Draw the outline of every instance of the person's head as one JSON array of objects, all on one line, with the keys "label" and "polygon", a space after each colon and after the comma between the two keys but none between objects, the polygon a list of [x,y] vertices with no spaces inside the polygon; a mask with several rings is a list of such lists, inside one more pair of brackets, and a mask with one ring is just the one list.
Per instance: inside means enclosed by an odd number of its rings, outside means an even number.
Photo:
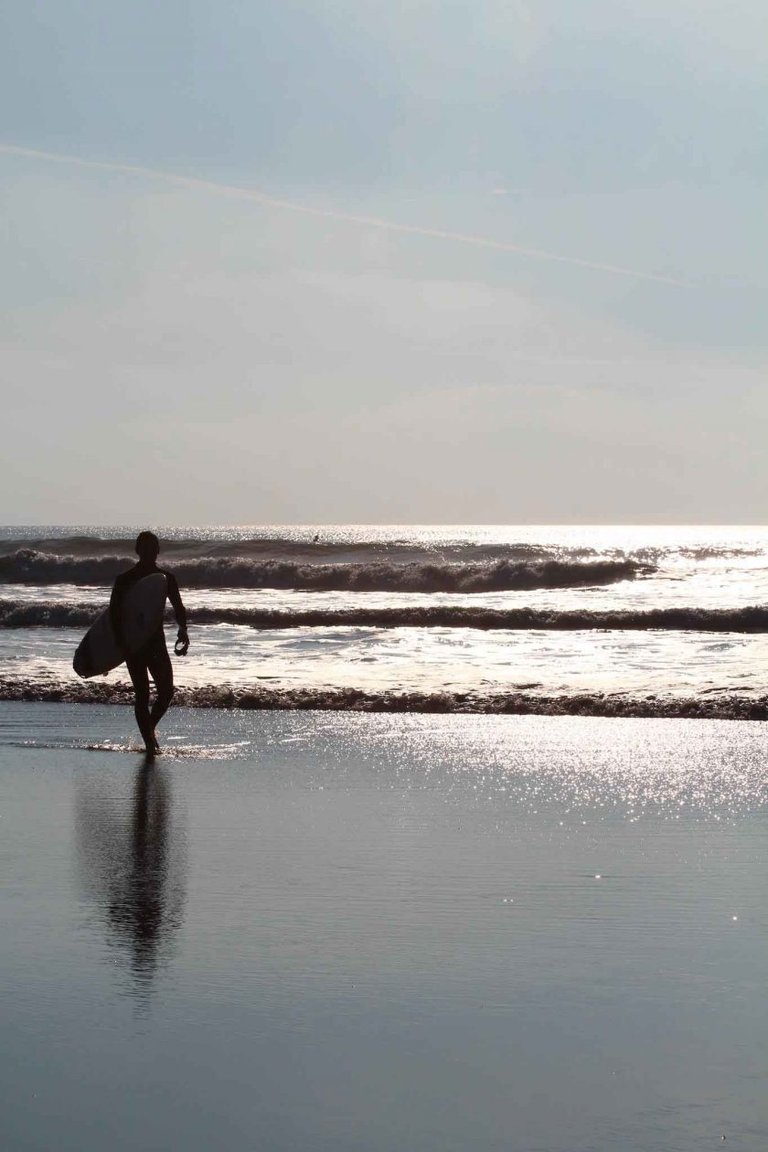
[{"label": "person's head", "polygon": [[145,562],[154,563],[159,553],[160,547],[159,541],[156,535],[150,531],[142,531],[138,536],[135,543],[135,551],[138,556],[140,561]]}]

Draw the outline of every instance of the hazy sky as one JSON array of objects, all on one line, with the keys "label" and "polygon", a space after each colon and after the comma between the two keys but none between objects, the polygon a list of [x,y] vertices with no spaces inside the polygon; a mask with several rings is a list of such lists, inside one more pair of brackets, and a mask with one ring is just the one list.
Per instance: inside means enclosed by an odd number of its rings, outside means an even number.
[{"label": "hazy sky", "polygon": [[0,371],[3,399],[0,523],[502,522],[765,522],[768,503],[767,264],[768,20],[764,0],[434,0],[5,0],[0,9]]}]

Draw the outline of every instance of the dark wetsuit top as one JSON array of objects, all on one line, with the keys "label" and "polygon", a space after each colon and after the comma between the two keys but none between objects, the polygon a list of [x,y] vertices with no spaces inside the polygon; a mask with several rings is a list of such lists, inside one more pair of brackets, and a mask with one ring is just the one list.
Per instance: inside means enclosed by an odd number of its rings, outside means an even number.
[{"label": "dark wetsuit top", "polygon": [[[157,567],[147,568],[137,564],[116,578],[110,600],[110,616],[116,639],[121,640],[120,606],[125,595],[133,584],[149,575],[161,574],[166,577],[167,594],[173,608],[180,629],[186,629],[186,615],[175,576],[166,570]],[[137,691],[146,681],[148,671],[156,683],[170,681],[171,686],[173,682],[171,664],[166,645],[162,623],[159,628],[139,650],[126,658],[126,666]]]}]

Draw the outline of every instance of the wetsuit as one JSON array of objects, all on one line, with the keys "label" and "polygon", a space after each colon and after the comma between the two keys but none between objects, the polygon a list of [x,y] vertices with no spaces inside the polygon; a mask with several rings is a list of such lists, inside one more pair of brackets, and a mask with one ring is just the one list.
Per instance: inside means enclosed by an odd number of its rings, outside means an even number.
[{"label": "wetsuit", "polygon": [[[126,655],[125,661],[134,689],[136,700],[136,719],[145,741],[150,737],[154,740],[154,728],[169,706],[174,693],[172,665],[166,645],[164,630],[162,625],[137,652]],[[173,574],[154,565],[150,567],[141,562],[116,578],[110,600],[110,616],[114,633],[119,644],[124,647],[122,631],[121,607],[124,596],[132,585],[146,576],[159,573],[166,577],[167,594],[173,608],[179,628],[180,639],[186,639],[187,631],[186,611],[182,603],[177,581]],[[149,709],[149,676],[155,683],[157,698],[150,714]]]}]

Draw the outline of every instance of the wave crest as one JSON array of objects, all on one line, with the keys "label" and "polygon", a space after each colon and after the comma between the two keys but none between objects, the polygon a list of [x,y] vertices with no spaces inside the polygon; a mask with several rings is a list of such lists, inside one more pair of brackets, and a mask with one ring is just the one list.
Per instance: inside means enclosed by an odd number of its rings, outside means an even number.
[{"label": "wave crest", "polygon": [[[541,610],[526,608],[505,610],[446,605],[383,608],[317,609],[291,611],[252,608],[200,607],[187,609],[190,623],[200,626],[225,624],[269,630],[345,627],[352,628],[466,628],[494,630],[585,631],[589,630],[630,631],[660,630],[758,634],[768,632],[768,608],[757,606],[731,610],[688,607],[648,610]],[[102,609],[91,604],[0,600],[0,628],[46,627],[51,628],[88,628]],[[171,622],[170,609],[166,617]]]},{"label": "wave crest", "polygon": [[[534,562],[505,560],[489,562],[450,563],[430,562],[408,563],[379,562],[322,564],[207,556],[203,559],[179,560],[172,569],[182,585],[186,587],[295,589],[305,591],[360,591],[430,593],[464,593],[579,587],[611,584],[651,573],[655,569],[630,560],[576,562],[552,560]],[[126,569],[126,560],[116,556],[92,557],[59,556],[26,548],[0,558],[0,582],[24,584],[110,585],[118,574]]]},{"label": "wave crest", "polygon": [[[765,721],[768,717],[768,696],[726,693],[705,698],[674,696],[637,696],[621,693],[584,692],[570,695],[550,695],[538,692],[373,692],[350,688],[288,688],[204,686],[197,688],[177,688],[174,703],[196,708],[258,710],[324,710],[361,712],[520,715],[569,715],[615,717],[717,719]],[[0,700],[50,702],[131,704],[133,699],[131,687],[126,684],[93,681],[66,683],[0,678]]]}]

